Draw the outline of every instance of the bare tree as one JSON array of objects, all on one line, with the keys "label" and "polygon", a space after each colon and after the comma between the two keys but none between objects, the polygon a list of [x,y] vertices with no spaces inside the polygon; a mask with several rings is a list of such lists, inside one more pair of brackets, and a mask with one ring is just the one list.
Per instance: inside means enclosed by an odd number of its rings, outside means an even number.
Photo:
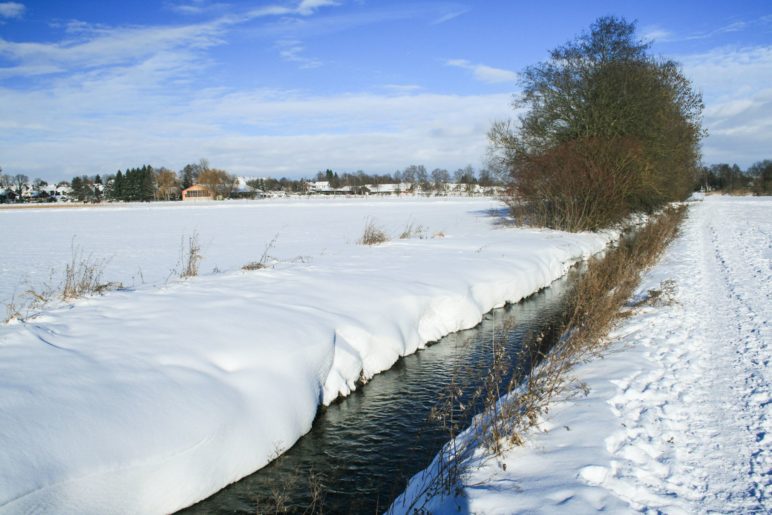
[{"label": "bare tree", "polygon": [[29,181],[29,177],[23,174],[17,174],[13,176],[12,183],[16,194],[20,197],[25,189]]},{"label": "bare tree", "polygon": [[7,175],[2,172],[2,167],[0,167],[0,188],[10,188],[12,184],[12,182],[11,177]]},{"label": "bare tree", "polygon": [[470,165],[467,165],[465,168],[456,170],[454,173],[454,181],[458,184],[472,184],[476,183],[475,172],[474,168]]},{"label": "bare tree", "polygon": [[447,185],[450,181],[450,176],[449,172],[445,169],[441,169],[437,168],[431,172],[431,177],[435,190],[439,192],[446,192]]},{"label": "bare tree", "polygon": [[35,178],[33,181],[32,186],[34,191],[39,192],[44,188],[48,186],[48,182],[40,178]]},{"label": "bare tree", "polygon": [[162,167],[156,171],[156,199],[170,200],[173,197],[179,197],[179,185],[176,174],[171,170]]},{"label": "bare tree", "polygon": [[208,168],[198,176],[198,183],[206,187],[210,192],[213,197],[227,198],[233,191],[237,183],[237,178],[223,170]]}]

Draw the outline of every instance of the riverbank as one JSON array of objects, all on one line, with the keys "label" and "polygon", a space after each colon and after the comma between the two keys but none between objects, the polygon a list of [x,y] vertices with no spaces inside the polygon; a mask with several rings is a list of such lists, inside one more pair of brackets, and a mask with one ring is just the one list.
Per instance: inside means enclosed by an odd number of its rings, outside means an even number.
[{"label": "riverbank", "polygon": [[[693,205],[681,234],[656,266],[646,274],[626,317],[610,335],[611,343],[603,357],[578,366],[572,374],[584,387],[554,403],[521,447],[511,448],[495,459],[478,449],[459,484],[460,496],[436,497],[426,506],[431,512],[488,513],[568,513],[650,511],[673,513],[725,512],[761,513],[770,510],[771,468],[769,437],[771,426],[769,348],[772,311],[772,273],[770,265],[772,234],[772,201],[768,198],[709,197]],[[408,495],[424,480],[419,473],[408,490]],[[400,503],[394,503],[393,512],[400,513]]]},{"label": "riverbank", "polygon": [[[493,201],[406,201],[274,204],[276,212],[267,205],[181,209],[176,208],[66,211],[81,223],[110,220],[123,230],[109,240],[119,247],[154,235],[147,225],[131,223],[151,215],[161,233],[166,216],[204,220],[203,227],[213,227],[221,242],[255,228],[249,235],[252,261],[277,231],[281,242],[266,252],[289,257],[269,260],[269,268],[251,271],[233,269],[169,283],[140,286],[49,308],[0,329],[0,511],[107,513],[174,511],[203,498],[268,463],[309,430],[318,407],[350,392],[363,381],[445,334],[474,326],[492,308],[524,298],[562,276],[572,264],[603,249],[612,234],[577,234],[509,228],[490,210],[501,208]],[[377,247],[357,244],[367,218],[386,228],[391,240]],[[233,248],[246,265],[242,244],[211,250],[233,259]],[[152,270],[166,268],[155,256]],[[410,223],[414,231],[400,239]],[[42,219],[18,218],[29,224]]]}]

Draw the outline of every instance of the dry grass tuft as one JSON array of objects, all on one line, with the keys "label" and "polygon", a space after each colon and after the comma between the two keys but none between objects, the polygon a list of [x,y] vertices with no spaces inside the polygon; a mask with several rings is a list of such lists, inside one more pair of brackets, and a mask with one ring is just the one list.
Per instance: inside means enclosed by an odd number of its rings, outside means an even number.
[{"label": "dry grass tuft", "polygon": [[373,221],[368,219],[362,236],[358,242],[359,244],[371,246],[374,245],[378,245],[389,241],[388,235],[381,229],[377,227]]},{"label": "dry grass tuft", "polygon": [[6,312],[6,316],[3,323],[9,323],[12,321],[19,319],[23,317],[22,312],[21,313],[22,308],[17,302],[15,294],[13,295],[10,300],[6,302],[5,307]]},{"label": "dry grass tuft", "polygon": [[268,267],[269,266],[264,264],[258,261],[253,261],[242,266],[242,270],[247,271],[251,271],[260,270]]},{"label": "dry grass tuft", "polygon": [[275,245],[279,235],[280,234],[276,233],[270,242],[265,245],[264,251],[259,260],[248,263],[246,265],[242,266],[242,270],[249,271],[259,270],[264,269],[269,267],[268,263],[269,259],[273,259],[269,254],[269,253]]},{"label": "dry grass tuft", "polygon": [[199,266],[203,256],[201,253],[201,246],[199,242],[198,233],[194,231],[188,238],[187,248],[185,248],[184,241],[184,236],[181,242],[180,249],[180,256],[181,270],[179,274],[179,278],[186,279],[192,277],[196,277],[199,273]]},{"label": "dry grass tuft", "polygon": [[91,295],[101,295],[109,291],[121,288],[122,284],[118,282],[105,282],[102,278],[104,270],[108,261],[95,259],[91,256],[84,255],[81,249],[73,243],[71,250],[71,258],[65,269],[63,276],[59,283],[54,282],[55,271],[51,271],[48,281],[41,286],[28,288],[19,299],[15,295],[6,304],[6,323],[18,319],[22,319],[56,301],[62,301],[67,302]]},{"label": "dry grass tuft", "polygon": [[102,275],[107,262],[102,260],[95,260],[90,256],[84,257],[81,250],[77,248],[73,248],[72,259],[65,269],[65,273],[64,282],[61,289],[61,299],[65,301],[76,299],[87,295],[102,294],[107,291],[120,287],[120,283],[108,282],[102,282]]},{"label": "dry grass tuft", "polygon": [[426,239],[426,229],[421,225],[415,225],[411,220],[406,226],[398,238],[403,239],[409,239],[413,238]]}]

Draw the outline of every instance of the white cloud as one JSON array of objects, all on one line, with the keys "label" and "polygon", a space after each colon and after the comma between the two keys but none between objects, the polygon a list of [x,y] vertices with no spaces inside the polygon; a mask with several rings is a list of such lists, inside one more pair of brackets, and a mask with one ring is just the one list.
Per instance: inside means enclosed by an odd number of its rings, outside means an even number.
[{"label": "white cloud", "polygon": [[0,17],[9,18],[17,18],[22,16],[26,9],[24,5],[16,2],[0,2]]},{"label": "white cloud", "polygon": [[[0,110],[17,122],[13,127],[0,126],[0,154],[5,168],[54,180],[80,173],[104,173],[146,162],[176,169],[203,156],[229,171],[249,175],[310,175],[326,167],[352,171],[361,169],[384,174],[418,160],[428,166],[450,168],[483,161],[487,144],[486,132],[492,121],[510,114],[510,94],[460,96],[422,93],[380,95],[367,93],[315,96],[289,91],[223,92],[219,90],[201,91],[191,97],[176,97],[150,87],[140,91],[131,90],[129,76],[117,73],[107,82],[85,80],[81,87],[68,86],[57,89],[55,93],[0,90]],[[169,63],[158,62],[157,71]]]},{"label": "white cloud", "polygon": [[754,94],[751,98],[712,106],[705,112],[705,125],[710,133],[703,146],[704,162],[709,163],[727,162],[738,164],[743,167],[764,159],[772,159],[772,88]]},{"label": "white cloud", "polygon": [[333,6],[339,5],[339,2],[334,0],[301,0],[299,4],[296,9],[299,14],[304,15],[308,15],[314,13],[318,9],[322,7]]},{"label": "white cloud", "polygon": [[514,83],[518,78],[518,74],[512,71],[493,67],[481,64],[475,64],[463,59],[452,59],[446,61],[446,65],[465,69],[471,71],[476,79],[480,81],[492,84],[505,83]]},{"label": "white cloud", "polygon": [[208,23],[174,27],[133,27],[103,28],[80,23],[73,38],[64,41],[52,43],[17,43],[0,39],[0,55],[19,64],[0,68],[0,78],[35,75],[56,72],[87,70],[105,66],[126,65],[133,62],[139,62],[155,54],[175,50],[185,53],[197,49],[207,48],[220,43],[224,28],[222,20]]},{"label": "white cloud", "polygon": [[772,46],[756,46],[752,47],[720,47],[707,52],[679,57],[685,74],[702,93],[705,101],[704,124],[709,133],[703,144],[704,160],[709,163],[724,161],[736,162],[743,167],[761,159],[772,158],[772,85]]},{"label": "white cloud", "polygon": [[682,64],[688,77],[704,91],[705,96],[711,100],[715,99],[734,98],[748,94],[765,88],[772,83],[772,45],[766,46],[740,47],[731,46],[719,47],[703,53],[677,56],[676,60]]}]

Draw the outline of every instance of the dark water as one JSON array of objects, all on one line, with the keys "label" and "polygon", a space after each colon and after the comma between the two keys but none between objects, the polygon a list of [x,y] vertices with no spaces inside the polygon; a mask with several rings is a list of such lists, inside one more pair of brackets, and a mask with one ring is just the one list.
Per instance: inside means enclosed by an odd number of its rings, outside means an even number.
[{"label": "dark water", "polygon": [[[320,410],[311,430],[281,457],[266,467],[187,509],[183,513],[263,513],[276,511],[277,503],[293,512],[303,513],[311,506],[314,487],[321,493],[321,502],[315,506],[326,513],[382,513],[403,489],[411,476],[425,468],[449,437],[449,432],[438,423],[429,421],[431,409],[439,404],[451,381],[462,385],[463,395],[468,398],[481,382],[480,373],[490,369],[494,345],[505,346],[509,359],[514,359],[525,338],[546,330],[558,320],[567,279],[563,279],[520,303],[489,312],[477,327],[447,336],[425,350],[401,359],[392,369],[377,376],[348,397]],[[474,413],[467,412],[461,426],[466,427]]]}]

